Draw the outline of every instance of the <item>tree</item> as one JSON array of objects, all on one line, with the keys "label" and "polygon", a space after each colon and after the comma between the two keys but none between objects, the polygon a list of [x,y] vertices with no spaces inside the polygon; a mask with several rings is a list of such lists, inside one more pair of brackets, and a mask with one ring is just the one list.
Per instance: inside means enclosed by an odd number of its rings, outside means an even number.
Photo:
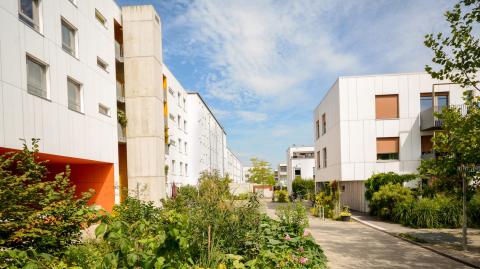
[{"label": "tree", "polygon": [[44,162],[38,162],[38,140],[33,139],[31,151],[24,143],[23,151],[8,153],[0,157],[0,247],[7,247],[19,249],[33,248],[40,252],[54,252],[62,249],[70,244],[79,240],[81,233],[81,229],[95,221],[97,211],[86,205],[93,193],[83,193],[80,198],[75,195],[75,188],[69,180],[70,171],[68,166],[65,173],[58,174],[52,179],[47,177],[48,171]]},{"label": "tree", "polygon": [[447,36],[441,33],[427,35],[424,44],[434,52],[433,62],[438,68],[436,72],[431,65],[426,65],[425,69],[433,78],[442,80],[447,79],[454,83],[458,84],[465,88],[472,87],[480,91],[478,76],[480,69],[480,41],[478,33],[474,35],[478,29],[480,21],[480,0],[463,0],[454,6],[453,10],[445,12],[446,21],[450,24],[451,35]]},{"label": "tree", "polygon": [[252,164],[252,168],[249,169],[250,176],[249,179],[250,182],[258,184],[270,185],[274,185],[275,183],[274,174],[268,162],[256,158],[252,158],[251,160]]},{"label": "tree", "polygon": [[436,113],[437,117],[443,121],[444,131],[434,137],[434,149],[441,155],[437,158],[422,163],[419,171],[424,174],[431,174],[439,178],[441,182],[452,185],[454,191],[458,189],[459,181],[462,187],[463,213],[463,247],[466,251],[467,239],[467,189],[470,185],[465,168],[469,166],[473,173],[470,178],[478,179],[479,175],[478,169],[480,145],[480,117],[479,112],[480,98],[475,96],[470,88],[480,91],[478,76],[480,68],[480,41],[478,37],[478,31],[480,24],[480,0],[461,0],[452,10],[445,13],[446,20],[450,25],[451,35],[446,37],[442,33],[438,33],[435,37],[431,34],[426,36],[425,45],[433,50],[434,54],[433,63],[439,65],[437,72],[428,64],[425,69],[435,79],[447,79],[465,89],[464,98],[467,107],[466,114],[456,108],[444,108],[441,113]]}]

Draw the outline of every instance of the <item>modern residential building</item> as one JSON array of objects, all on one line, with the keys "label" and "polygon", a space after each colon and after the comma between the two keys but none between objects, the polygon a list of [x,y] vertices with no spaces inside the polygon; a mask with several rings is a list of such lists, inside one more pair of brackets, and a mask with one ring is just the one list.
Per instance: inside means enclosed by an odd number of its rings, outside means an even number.
[{"label": "modern residential building", "polygon": [[432,145],[431,139],[437,126],[433,113],[445,105],[461,105],[463,91],[459,86],[443,81],[434,80],[427,73],[407,73],[382,75],[339,77],[314,111],[313,123],[314,127],[317,188],[321,188],[323,182],[335,180],[340,181],[342,203],[356,210],[365,211],[369,208],[364,197],[364,181],[375,173],[387,172],[406,173],[415,173],[422,157],[430,157]]},{"label": "modern residential building", "polygon": [[232,179],[233,182],[238,183],[244,182],[243,179],[243,166],[237,156],[228,148],[227,148],[225,164],[225,175],[228,175],[230,179]]},{"label": "modern residential building", "polygon": [[243,170],[243,182],[249,182],[250,178],[250,169],[254,167],[247,166],[249,167],[244,166],[242,170]]},{"label": "modern residential building", "polygon": [[166,150],[165,159],[166,167],[168,167],[167,182],[167,193],[171,193],[173,184],[178,187],[188,184],[189,166],[189,135],[188,130],[189,124],[188,120],[187,99],[187,93],[182,86],[170,71],[164,64],[163,66],[164,78],[167,86],[165,112],[166,116],[167,140],[168,142]]},{"label": "modern residential building", "polygon": [[292,190],[292,183],[295,178],[299,177],[303,179],[314,179],[315,177],[314,169],[315,169],[314,147],[310,146],[294,146],[288,148],[286,154],[287,164],[286,173],[287,171],[286,183],[287,189],[291,194]]},{"label": "modern residential building", "polygon": [[0,153],[21,148],[25,141],[28,145],[32,138],[39,138],[40,159],[49,160],[48,167],[52,173],[65,171],[65,166],[69,163],[71,170],[71,179],[77,186],[77,191],[81,192],[93,188],[97,192],[91,201],[109,210],[118,199],[118,169],[115,60],[114,45],[114,21],[121,21],[121,10],[113,0],[97,1],[79,1],[75,4],[71,1],[36,1],[2,0],[0,4]]},{"label": "modern residential building", "polygon": [[[0,153],[21,149],[24,141],[28,144],[32,138],[39,138],[39,158],[49,161],[47,165],[52,175],[65,169],[70,164],[72,180],[80,193],[92,188],[97,192],[90,202],[109,210],[129,193],[137,192],[143,200],[153,201],[157,204],[167,195],[168,183],[173,182],[196,185],[199,173],[204,170],[216,170],[225,175],[225,162],[227,149],[225,132],[199,94],[188,94],[163,63],[161,21],[153,6],[133,6],[119,7],[114,0],[51,1],[39,0],[0,0]],[[232,160],[233,177],[241,178],[238,172],[242,165]],[[171,165],[166,176],[166,165]]]},{"label": "modern residential building", "polygon": [[277,169],[276,169],[278,174],[277,174],[278,179],[277,180],[277,185],[285,187],[287,186],[287,164],[279,164]]},{"label": "modern residential building", "polygon": [[188,116],[187,120],[189,124],[188,130],[189,134],[189,143],[188,154],[190,157],[190,163],[188,179],[188,184],[195,185],[202,171],[212,172],[217,170],[222,177],[225,173],[225,158],[227,150],[226,143],[226,134],[223,127],[210,109],[199,93],[188,93],[187,98]]}]

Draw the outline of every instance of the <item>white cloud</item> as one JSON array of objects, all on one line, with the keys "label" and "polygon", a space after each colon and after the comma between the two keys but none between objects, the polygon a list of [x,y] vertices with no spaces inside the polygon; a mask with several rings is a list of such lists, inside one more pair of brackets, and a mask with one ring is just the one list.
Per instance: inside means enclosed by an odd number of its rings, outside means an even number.
[{"label": "white cloud", "polygon": [[265,113],[250,111],[237,111],[236,113],[241,120],[249,122],[262,122],[267,120],[268,119],[268,115]]}]

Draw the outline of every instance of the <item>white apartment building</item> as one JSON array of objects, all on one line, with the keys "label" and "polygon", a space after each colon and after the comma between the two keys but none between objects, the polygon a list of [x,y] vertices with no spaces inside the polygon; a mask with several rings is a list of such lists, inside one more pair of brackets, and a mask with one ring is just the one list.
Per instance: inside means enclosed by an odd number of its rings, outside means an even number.
[{"label": "white apartment building", "polygon": [[166,112],[168,116],[167,120],[168,136],[168,143],[165,158],[165,163],[168,167],[167,182],[167,193],[171,194],[171,188],[173,184],[178,187],[188,184],[189,164],[189,143],[188,128],[187,93],[182,86],[170,71],[164,64],[163,67],[163,71],[167,85],[167,107]]},{"label": "white apartment building", "polygon": [[433,110],[446,105],[461,105],[463,91],[459,86],[435,80],[425,73],[398,74],[339,77],[315,110],[313,120],[314,127],[317,187],[321,187],[322,182],[339,180],[342,193],[342,203],[356,210],[367,211],[368,207],[364,197],[364,181],[375,173],[387,172],[406,173],[415,173],[422,157],[431,153],[433,130],[437,127],[433,115]]},{"label": "white apartment building", "polygon": [[250,169],[254,167],[249,166],[245,166],[242,168],[243,172],[243,182],[249,182],[250,176]]},{"label": "white apartment building", "polygon": [[[22,148],[23,141],[29,143],[32,138],[39,138],[40,159],[49,161],[47,165],[52,175],[64,171],[67,164],[71,166],[71,179],[80,193],[92,188],[97,192],[90,202],[109,210],[129,193],[138,192],[142,199],[160,203],[160,199],[165,197],[169,181],[195,185],[200,171],[218,169],[223,176],[225,169],[226,133],[198,94],[188,94],[163,63],[161,21],[153,6],[133,6],[119,7],[114,0],[82,0],[58,1],[36,0],[2,0],[0,4],[0,154]],[[165,176],[165,166],[174,162],[169,173]],[[189,115],[189,102],[195,115]],[[194,131],[190,132],[190,121]]]},{"label": "white apartment building", "polygon": [[225,173],[225,158],[227,150],[226,143],[226,134],[222,126],[201,96],[197,93],[188,93],[187,98],[188,115],[187,117],[189,137],[189,145],[188,153],[190,160],[188,180],[188,184],[192,185],[196,185],[201,172],[207,171],[208,172],[218,171],[222,177]]},{"label": "white apartment building", "polygon": [[118,171],[115,64],[114,37],[114,21],[121,21],[121,10],[113,0],[96,1],[92,0],[73,1],[19,0],[1,0],[0,5],[0,153],[22,148],[23,138],[28,145],[33,137],[40,139],[39,143],[41,159],[50,161],[48,165],[51,172],[65,171],[65,164],[70,164],[72,172],[71,177],[79,192],[94,188],[97,193],[91,202],[108,209],[118,200]]},{"label": "white apartment building", "polygon": [[225,164],[225,174],[229,176],[231,180],[235,183],[239,183],[244,182],[243,179],[243,166],[241,162],[233,152],[228,148],[227,148]]},{"label": "white apartment building", "polygon": [[285,187],[287,186],[287,164],[279,164],[277,170],[277,177],[278,177],[277,181],[277,185]]},{"label": "white apartment building", "polygon": [[315,177],[314,169],[315,169],[314,147],[310,146],[297,146],[293,146],[288,148],[286,153],[287,165],[287,181],[286,183],[288,192],[291,193],[292,191],[292,184],[293,180],[297,177],[304,179],[314,179]]}]

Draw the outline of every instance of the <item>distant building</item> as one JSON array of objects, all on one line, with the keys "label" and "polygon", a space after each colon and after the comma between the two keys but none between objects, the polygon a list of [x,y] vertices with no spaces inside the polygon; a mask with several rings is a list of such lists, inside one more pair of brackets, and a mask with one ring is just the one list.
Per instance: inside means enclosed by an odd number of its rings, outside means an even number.
[{"label": "distant building", "polygon": [[286,153],[287,161],[287,168],[286,166],[287,174],[286,181],[287,188],[290,194],[292,191],[292,183],[295,178],[299,177],[303,179],[314,179],[315,177],[314,171],[315,167],[314,147],[310,146],[293,146],[288,148]]},{"label": "distant building", "polygon": [[249,182],[251,173],[250,172],[249,170],[254,167],[245,167],[244,165],[243,170],[243,182]]},{"label": "distant building", "polygon": [[277,170],[277,185],[285,187],[287,186],[287,164],[279,164]]}]

